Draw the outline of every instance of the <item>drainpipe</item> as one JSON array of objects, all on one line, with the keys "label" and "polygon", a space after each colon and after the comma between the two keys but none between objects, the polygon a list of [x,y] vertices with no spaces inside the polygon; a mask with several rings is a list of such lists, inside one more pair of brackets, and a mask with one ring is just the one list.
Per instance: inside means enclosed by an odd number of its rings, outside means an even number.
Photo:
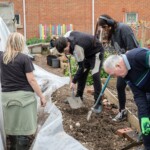
[{"label": "drainpipe", "polygon": [[24,26],[23,25],[24,29],[24,36],[26,40],[26,18],[25,5],[25,0],[23,0],[23,14]]},{"label": "drainpipe", "polygon": [[94,27],[95,29],[94,20],[94,0],[92,0],[92,33],[94,36]]}]

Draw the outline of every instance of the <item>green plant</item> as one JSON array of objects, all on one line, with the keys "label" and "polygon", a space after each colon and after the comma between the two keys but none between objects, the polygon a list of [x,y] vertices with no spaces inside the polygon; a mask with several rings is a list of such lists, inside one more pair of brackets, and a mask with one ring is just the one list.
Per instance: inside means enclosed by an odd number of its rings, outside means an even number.
[{"label": "green plant", "polygon": [[50,42],[51,38],[49,34],[45,40],[45,42]]},{"label": "green plant", "polygon": [[35,37],[32,38],[27,40],[26,43],[28,45],[30,45],[40,43],[44,43],[46,41]]},{"label": "green plant", "polygon": [[[77,63],[74,58],[75,57],[71,57],[70,60],[71,68],[71,72],[72,76],[74,76],[77,70]],[[65,72],[65,76],[69,76],[69,68],[67,68]]]}]

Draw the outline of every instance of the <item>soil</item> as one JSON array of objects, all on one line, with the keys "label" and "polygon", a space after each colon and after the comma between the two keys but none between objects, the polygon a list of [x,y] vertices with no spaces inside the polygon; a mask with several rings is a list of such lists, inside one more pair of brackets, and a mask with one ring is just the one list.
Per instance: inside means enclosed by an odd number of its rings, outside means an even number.
[{"label": "soil", "polygon": [[[71,94],[69,87],[69,85],[66,85],[60,88],[52,94],[52,100],[60,110],[62,112],[63,118],[63,125],[65,132],[73,137],[85,146],[87,149],[92,150],[120,150],[131,142],[126,139],[126,138],[118,136],[116,133],[117,130],[123,128],[130,127],[130,125],[127,121],[119,122],[113,122],[112,119],[116,114],[118,111],[114,104],[111,104],[104,106],[103,112],[101,114],[97,115],[93,112],[89,122],[86,120],[88,112],[94,103],[93,96],[86,91],[89,89],[88,85],[85,89],[83,100],[85,107],[78,109],[74,110],[70,108],[69,104],[64,103],[64,99],[65,101]],[[44,69],[50,72],[60,76],[64,76],[63,71],[62,69],[58,68],[51,68],[53,67],[47,65],[46,58],[46,56],[40,55],[36,55],[34,63],[38,65]],[[126,104],[131,110],[133,112],[136,114],[136,107],[133,101],[132,95],[130,91],[126,91],[128,92],[127,97],[127,104]],[[115,88],[114,87],[110,87],[111,93],[116,94]],[[136,147],[135,150],[137,149]]]}]

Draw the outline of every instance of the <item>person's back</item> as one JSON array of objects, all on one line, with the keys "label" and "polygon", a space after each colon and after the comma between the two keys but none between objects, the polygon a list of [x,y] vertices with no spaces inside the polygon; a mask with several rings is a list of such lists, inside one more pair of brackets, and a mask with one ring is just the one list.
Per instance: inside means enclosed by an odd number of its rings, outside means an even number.
[{"label": "person's back", "polygon": [[124,49],[124,52],[123,53],[127,51],[127,50],[131,50],[131,49],[139,47],[139,45],[137,41],[131,28],[127,25],[123,23],[117,23],[116,29],[115,29],[114,33],[113,33],[111,38],[112,44],[114,47],[114,43],[117,42],[117,43],[121,49]]},{"label": "person's back", "polygon": [[70,34],[70,36],[68,38],[71,43],[71,52],[72,52],[75,46],[76,45],[77,45],[81,46],[84,50],[85,57],[88,57],[93,55],[97,53],[98,52],[100,52],[100,48],[102,52],[103,51],[101,43],[97,40],[96,41],[95,45],[94,42],[94,36],[92,35],[81,32],[76,31],[72,31]]},{"label": "person's back", "polygon": [[2,59],[1,68],[2,71],[1,76],[2,92],[19,91],[19,90],[28,91],[33,91],[32,87],[30,85],[27,80],[26,75],[25,73],[30,72],[32,72],[34,69],[32,63],[30,59],[27,55],[21,53],[17,53],[19,54],[14,58],[15,59],[7,64],[4,64],[3,59],[3,55],[1,55],[0,59]]}]

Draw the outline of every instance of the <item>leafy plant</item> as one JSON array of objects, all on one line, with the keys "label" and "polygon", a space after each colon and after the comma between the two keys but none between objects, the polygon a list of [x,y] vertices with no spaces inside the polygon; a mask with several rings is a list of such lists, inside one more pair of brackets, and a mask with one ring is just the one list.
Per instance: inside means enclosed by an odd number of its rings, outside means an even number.
[{"label": "leafy plant", "polygon": [[50,36],[49,36],[44,40],[34,37],[32,38],[27,40],[26,43],[28,45],[36,44],[41,43],[49,42],[50,40]]},{"label": "leafy plant", "polygon": [[51,38],[49,34],[45,40],[45,42],[50,42]]}]

